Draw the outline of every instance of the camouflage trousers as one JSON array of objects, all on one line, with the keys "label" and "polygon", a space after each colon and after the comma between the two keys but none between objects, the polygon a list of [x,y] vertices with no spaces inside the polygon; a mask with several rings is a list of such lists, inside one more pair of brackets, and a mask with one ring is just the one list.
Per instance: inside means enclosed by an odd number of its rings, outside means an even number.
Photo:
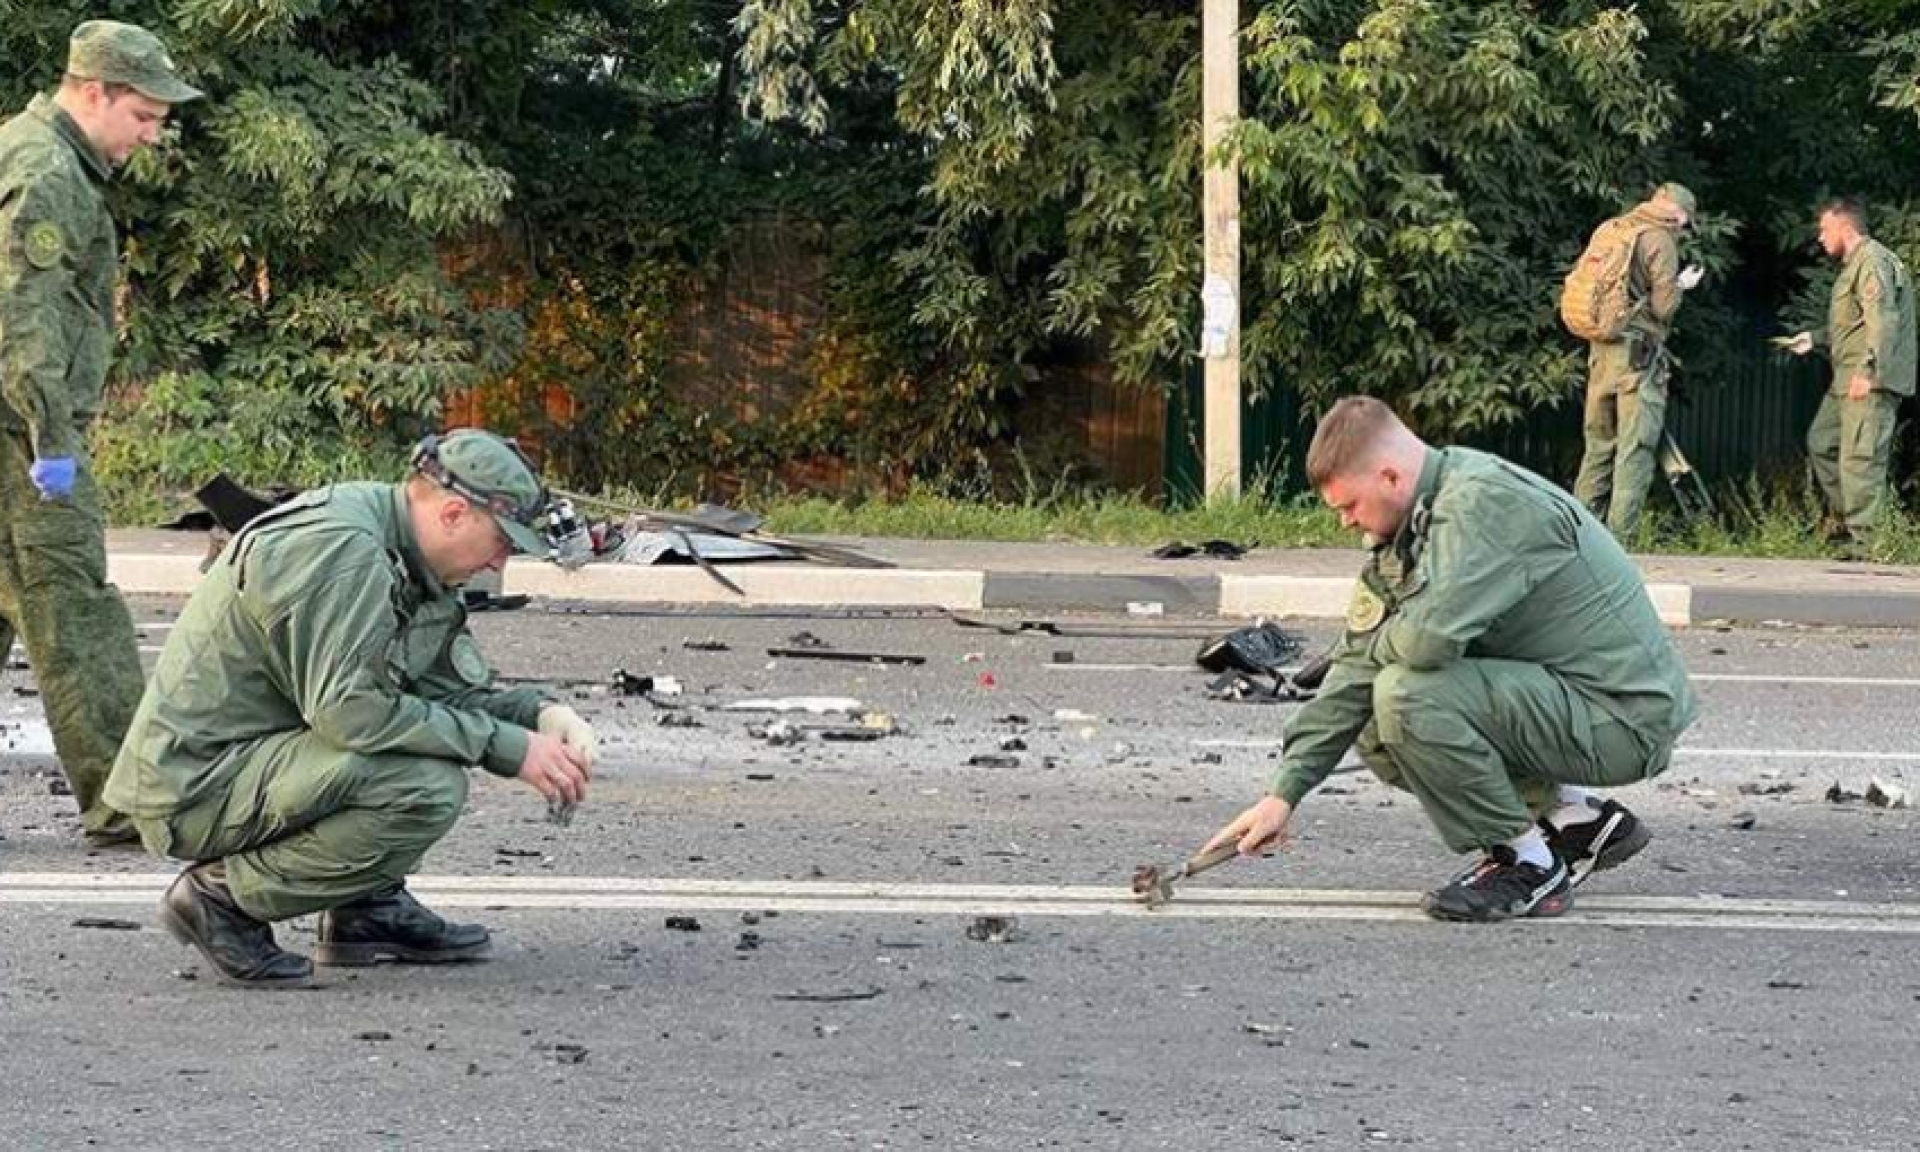
[{"label": "camouflage trousers", "polygon": [[228,750],[220,759],[223,775],[231,773],[230,787],[166,818],[135,818],[143,843],[153,854],[197,861],[224,860],[229,889],[240,907],[258,919],[272,921],[339,906],[398,884],[415,869],[425,852],[447,834],[464,808],[469,783],[466,768],[454,762],[413,756],[360,754],[341,748],[305,730],[272,735]]},{"label": "camouflage trousers", "polygon": [[106,581],[104,519],[93,477],[82,461],[70,500],[43,500],[27,474],[34,457],[24,432],[0,429],[0,653],[9,649],[17,635],[25,647],[44,705],[55,748],[88,832],[111,832],[125,821],[99,798],[145,685],[130,615],[117,589]]},{"label": "camouflage trousers", "polygon": [[1825,395],[1809,429],[1807,441],[1811,468],[1830,512],[1843,518],[1854,541],[1863,544],[1869,542],[1884,501],[1892,440],[1900,396],[1878,389],[1859,401],[1831,392]]},{"label": "camouflage trousers", "polygon": [[1573,494],[1598,516],[1602,516],[1617,539],[1627,543],[1634,535],[1657,469],[1667,403],[1667,363],[1658,352],[1647,366],[1637,369],[1631,366],[1631,343],[1623,342],[1590,345],[1589,374],[1583,417],[1584,453]]},{"label": "camouflage trousers", "polygon": [[1651,745],[1637,730],[1539,664],[1491,659],[1466,659],[1429,672],[1391,665],[1379,671],[1373,685],[1374,717],[1355,742],[1356,752],[1383,782],[1414,794],[1448,848],[1463,853],[1505,843],[1531,827],[1535,818],[1552,808],[1560,784],[1613,788],[1650,778],[1668,767],[1671,747]]}]

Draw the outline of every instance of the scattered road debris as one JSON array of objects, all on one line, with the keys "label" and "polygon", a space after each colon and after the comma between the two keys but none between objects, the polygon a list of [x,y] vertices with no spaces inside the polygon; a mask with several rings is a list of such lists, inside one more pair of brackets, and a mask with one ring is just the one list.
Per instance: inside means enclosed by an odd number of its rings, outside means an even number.
[{"label": "scattered road debris", "polygon": [[1757,826],[1758,820],[1757,815],[1749,810],[1737,814],[1730,820],[1729,826],[1732,830],[1741,831],[1751,831]]},{"label": "scattered road debris", "polygon": [[966,766],[993,769],[1014,769],[1021,766],[1021,758],[1016,755],[997,753],[981,753],[970,756]]},{"label": "scattered road debris", "polygon": [[698,640],[692,639],[683,640],[682,648],[691,651],[714,652],[727,652],[731,651],[730,645],[716,638],[711,637]]},{"label": "scattered road debris", "polygon": [[799,743],[805,739],[805,733],[787,721],[775,721],[767,725],[748,728],[749,734],[773,746],[786,746]]},{"label": "scattered road debris", "polygon": [[1153,550],[1150,554],[1155,559],[1184,559],[1198,556],[1210,559],[1237,561],[1248,554],[1249,549],[1226,540],[1213,539],[1194,544],[1176,540]]},{"label": "scattered road debris", "polygon": [[1011,636],[1036,633],[1066,638],[1175,639],[1205,640],[1217,634],[1217,628],[1200,623],[1135,618],[1124,621],[1095,619],[1033,617],[1001,619],[959,611],[946,611],[946,617],[961,627],[987,629]]},{"label": "scattered road debris", "polygon": [[615,669],[610,682],[610,687],[613,694],[621,696],[679,696],[684,689],[677,677],[629,673],[624,669]]},{"label": "scattered road debris", "polygon": [[657,715],[656,722],[659,726],[669,728],[700,728],[705,727],[696,716],[690,712],[682,711],[667,711]]},{"label": "scattered road debris", "polygon": [[556,1042],[536,1045],[536,1050],[547,1054],[558,1063],[572,1065],[582,1064],[586,1059],[590,1051],[584,1046],[576,1043]]},{"label": "scattered road debris", "polygon": [[561,827],[570,827],[578,807],[576,803],[557,797],[550,797],[548,801],[546,818],[548,822]]},{"label": "scattered road debris", "polygon": [[787,642],[789,647],[801,649],[827,649],[831,647],[828,642],[809,631],[804,630],[789,636]]},{"label": "scattered road debris", "polygon": [[1127,613],[1131,617],[1160,617],[1165,615],[1164,603],[1159,601],[1131,601],[1126,604]]},{"label": "scattered road debris", "polygon": [[802,712],[814,715],[844,714],[851,715],[863,713],[865,709],[861,701],[853,698],[818,696],[797,696],[777,698],[756,698],[738,701],[720,706],[722,711],[741,713],[791,713]]},{"label": "scattered road debris", "polygon": [[1210,639],[1202,644],[1194,658],[1201,668],[1217,673],[1231,670],[1248,673],[1277,673],[1302,649],[1303,640],[1271,622],[1263,621]]},{"label": "scattered road debris", "polygon": [[916,666],[925,664],[927,658],[921,655],[849,651],[811,647],[778,647],[766,649],[767,656],[777,658],[810,659],[872,664]]},{"label": "scattered road debris", "polygon": [[969,940],[985,943],[1007,943],[1016,937],[1016,918],[1009,916],[984,915],[973,918],[965,930],[965,935]]},{"label": "scattered road debris", "polygon": [[799,992],[774,994],[773,999],[777,1001],[804,1003],[840,1003],[873,1000],[884,994],[884,988],[872,987],[865,990],[818,993]]},{"label": "scattered road debris", "polygon": [[1063,723],[1095,723],[1101,719],[1097,716],[1077,709],[1058,709],[1053,712],[1052,717],[1055,721]]},{"label": "scattered road debris", "polygon": [[1788,794],[1796,790],[1796,786],[1793,782],[1782,780],[1774,780],[1765,782],[1743,782],[1738,789],[1741,794],[1751,796],[1776,796]]},{"label": "scattered road debris", "polygon": [[1901,809],[1909,806],[1910,798],[1908,789],[1901,785],[1885,782],[1876,777],[1871,779],[1864,796],[1867,803],[1877,807],[1892,809]]},{"label": "scattered road debris", "polygon": [[140,931],[141,924],[123,919],[99,917],[79,917],[72,922],[72,926],[78,928],[117,931]]},{"label": "scattered road debris", "polygon": [[702,927],[697,918],[690,916],[674,915],[665,918],[664,925],[667,930],[680,932],[695,933],[702,931]]},{"label": "scattered road debris", "polygon": [[1894,809],[1907,808],[1911,803],[1911,793],[1905,785],[1886,781],[1873,776],[1863,791],[1854,789],[1837,782],[1833,783],[1824,795],[1828,803],[1841,804],[1863,801],[1875,807]]}]

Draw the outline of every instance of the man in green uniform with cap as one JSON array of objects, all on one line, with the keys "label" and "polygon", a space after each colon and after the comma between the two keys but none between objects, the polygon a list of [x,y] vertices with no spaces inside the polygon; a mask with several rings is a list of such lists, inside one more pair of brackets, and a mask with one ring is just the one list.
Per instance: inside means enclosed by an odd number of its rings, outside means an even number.
[{"label": "man in green uniform with cap", "polygon": [[0,652],[22,639],[41,691],[55,747],[82,815],[83,835],[96,846],[132,841],[133,831],[99,796],[141,690],[142,675],[130,616],[116,589],[106,581],[103,513],[85,458],[86,433],[100,406],[114,338],[117,241],[104,196],[113,169],[157,138],[171,107],[201,94],[181,81],[161,42],[141,27],[89,20],[72,33],[66,73],[56,93],[40,96],[0,129]]},{"label": "man in green uniform with cap", "polygon": [[1626,215],[1603,224],[1595,234],[1595,243],[1604,235],[1625,246],[1624,331],[1614,339],[1589,343],[1589,375],[1583,416],[1584,450],[1574,492],[1623,542],[1633,537],[1657,468],[1668,397],[1669,361],[1664,348],[1683,293],[1697,286],[1703,273],[1699,267],[1679,268],[1677,235],[1689,226],[1697,206],[1692,192],[1678,183],[1666,183]]},{"label": "man in green uniform with cap", "polygon": [[1207,847],[1237,841],[1243,853],[1256,853],[1284,835],[1297,804],[1328,776],[1351,746],[1383,781],[1414,794],[1448,848],[1483,854],[1468,870],[1424,899],[1433,917],[1474,922],[1559,914],[1571,906],[1572,888],[1594,870],[1617,866],[1646,845],[1649,829],[1621,805],[1586,791],[1649,779],[1667,768],[1675,742],[1696,714],[1687,673],[1634,568],[1616,539],[1565,491],[1499,458],[1463,448],[1429,448],[1377,399],[1351,396],[1338,402],[1318,426],[1308,457],[1308,477],[1345,524],[1365,531],[1371,551],[1349,609],[1345,632],[1318,695],[1292,717],[1271,793],[1227,824]]},{"label": "man in green uniform with cap", "polygon": [[529,688],[500,690],[468,629],[458,587],[476,574],[501,568],[512,550],[545,554],[546,493],[517,447],[484,431],[464,431],[425,440],[414,454],[415,474],[401,484],[346,483],[315,490],[261,515],[235,536],[200,583],[168,638],[108,782],[107,801],[131,816],[149,851],[191,861],[161,901],[161,921],[176,937],[198,949],[226,981],[249,986],[301,985],[311,977],[311,962],[277,947],[269,922],[320,911],[315,959],[323,964],[434,963],[479,958],[490,945],[485,928],[447,923],[408,895],[404,879],[461,814],[471,765],[527,783],[556,806],[582,800],[596,747],[593,731],[575,711]]},{"label": "man in green uniform with cap", "polygon": [[1819,240],[1827,256],[1842,263],[1831,290],[1828,326],[1817,331],[1800,333],[1785,342],[1788,350],[1804,356],[1817,345],[1828,347],[1832,369],[1831,382],[1807,434],[1810,462],[1828,511],[1828,536],[1844,539],[1848,554],[1865,555],[1883,505],[1894,428],[1901,399],[1914,395],[1916,372],[1916,322],[1911,274],[1898,256],[1871,236],[1866,211],[1859,202],[1841,197],[1824,206],[1819,217]]}]

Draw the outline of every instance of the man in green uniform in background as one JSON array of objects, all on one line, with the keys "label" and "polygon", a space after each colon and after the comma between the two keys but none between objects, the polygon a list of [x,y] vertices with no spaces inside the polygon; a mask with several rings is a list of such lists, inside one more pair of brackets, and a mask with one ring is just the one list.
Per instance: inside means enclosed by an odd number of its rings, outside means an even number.
[{"label": "man in green uniform in background", "polygon": [[232,540],[198,586],[169,636],[108,783],[106,800],[131,816],[149,851],[192,861],[162,899],[161,922],[233,984],[299,986],[311,977],[311,962],[277,947],[269,922],[319,911],[315,960],[331,965],[478,959],[490,945],[485,928],[448,923],[413,900],[403,882],[429,848],[449,831],[466,801],[470,765],[527,783],[557,806],[582,800],[596,747],[593,731],[576,712],[530,688],[500,690],[469,631],[458,587],[477,573],[501,568],[512,550],[547,553],[539,528],[547,495],[524,457],[508,442],[483,431],[464,431],[424,441],[414,455],[416,474],[401,484],[347,483],[316,490],[260,515]]},{"label": "man in green uniform in background", "polygon": [[1571,888],[1593,871],[1620,865],[1651,839],[1646,826],[1618,803],[1586,791],[1647,780],[1667,768],[1675,741],[1696,715],[1689,679],[1634,567],[1614,537],[1565,491],[1494,456],[1461,448],[1431,449],[1374,398],[1350,397],[1339,401],[1318,426],[1308,457],[1308,478],[1345,524],[1365,531],[1371,551],[1349,609],[1345,633],[1318,695],[1292,717],[1270,793],[1223,828],[1207,847],[1235,841],[1250,854],[1281,838],[1296,807],[1353,746],[1379,778],[1416,796],[1448,848],[1484,857],[1423,901],[1435,918],[1477,921],[1560,914],[1571,905]]},{"label": "man in green uniform in background", "polygon": [[1827,535],[1844,539],[1849,554],[1865,555],[1883,504],[1894,428],[1901,399],[1915,394],[1916,329],[1913,287],[1908,269],[1895,253],[1871,237],[1866,211],[1859,202],[1842,198],[1828,202],[1819,215],[1819,239],[1825,253],[1842,264],[1832,288],[1828,327],[1798,334],[1785,343],[1794,354],[1806,355],[1818,344],[1828,347],[1832,368],[1831,382],[1807,435],[1810,461],[1828,512]]},{"label": "man in green uniform in background", "polygon": [[1633,539],[1657,467],[1667,405],[1670,368],[1665,346],[1683,294],[1697,285],[1703,273],[1699,267],[1679,268],[1677,235],[1689,226],[1697,207],[1692,192],[1682,185],[1667,182],[1625,216],[1602,225],[1595,238],[1609,232],[1628,248],[1625,271],[1626,329],[1617,339],[1590,342],[1588,382],[1583,416],[1584,452],[1574,492],[1623,542]]},{"label": "man in green uniform in background", "polygon": [[87,431],[100,406],[115,333],[116,235],[103,195],[114,168],[156,139],[172,106],[201,95],[179,79],[161,41],[141,28],[107,21],[88,21],[72,33],[66,73],[57,92],[39,97],[0,129],[0,654],[22,639],[42,695],[54,745],[82,814],[83,835],[96,846],[132,841],[128,822],[100,801],[100,792],[143,686],[132,622],[116,588],[106,582],[103,513],[85,455]]}]

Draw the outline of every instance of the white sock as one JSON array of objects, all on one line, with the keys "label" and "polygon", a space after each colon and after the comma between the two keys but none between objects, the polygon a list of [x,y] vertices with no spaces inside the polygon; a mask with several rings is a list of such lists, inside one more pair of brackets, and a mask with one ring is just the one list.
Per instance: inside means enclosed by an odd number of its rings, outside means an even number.
[{"label": "white sock", "polygon": [[1557,830],[1599,819],[1601,800],[1593,793],[1580,787],[1561,784],[1556,799],[1557,806],[1546,818]]},{"label": "white sock", "polygon": [[1536,826],[1508,842],[1518,861],[1544,869],[1550,869],[1553,864],[1553,857],[1542,833]]}]

